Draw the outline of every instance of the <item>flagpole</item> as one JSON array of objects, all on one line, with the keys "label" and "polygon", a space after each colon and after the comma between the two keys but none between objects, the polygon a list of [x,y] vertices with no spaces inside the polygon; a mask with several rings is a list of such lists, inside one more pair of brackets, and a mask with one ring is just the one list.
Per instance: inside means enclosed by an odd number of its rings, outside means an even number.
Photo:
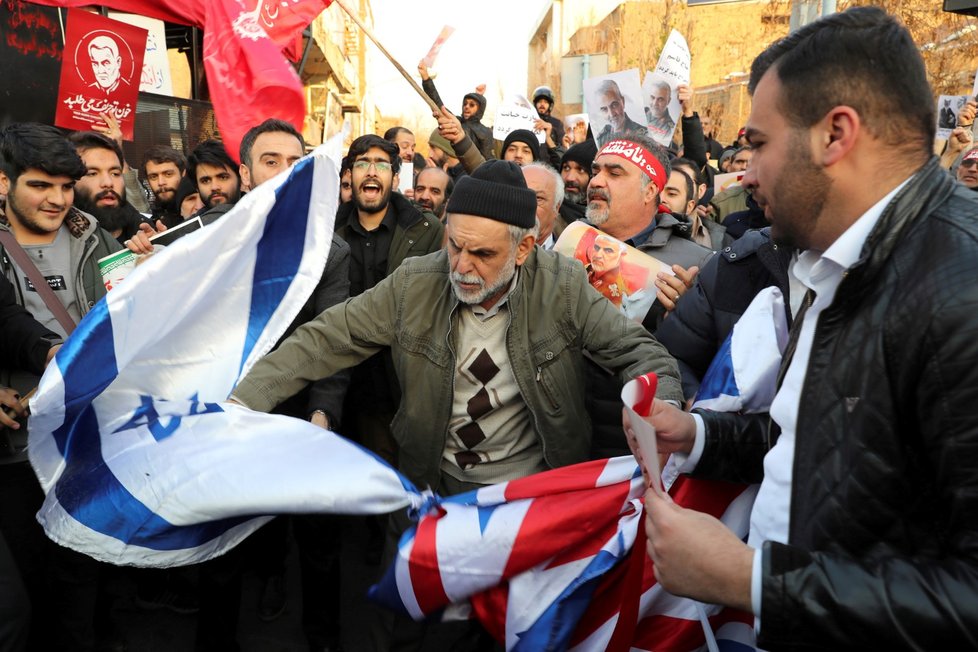
[{"label": "flagpole", "polygon": [[409,74],[380,43],[370,28],[365,25],[360,19],[346,4],[344,0],[333,0],[335,4],[339,5],[344,11],[387,58],[435,113],[440,113],[441,110]]}]

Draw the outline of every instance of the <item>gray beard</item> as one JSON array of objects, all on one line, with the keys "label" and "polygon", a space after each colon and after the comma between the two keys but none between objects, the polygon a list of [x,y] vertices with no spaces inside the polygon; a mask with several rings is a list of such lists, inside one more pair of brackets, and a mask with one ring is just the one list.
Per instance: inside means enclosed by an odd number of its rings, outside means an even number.
[{"label": "gray beard", "polygon": [[570,191],[565,190],[564,199],[565,201],[580,205],[585,206],[587,205],[587,201],[586,192]]},{"label": "gray beard", "polygon": [[610,208],[602,210],[602,209],[593,208],[589,205],[585,212],[586,219],[594,225],[596,226],[600,226],[607,222],[610,216]]}]

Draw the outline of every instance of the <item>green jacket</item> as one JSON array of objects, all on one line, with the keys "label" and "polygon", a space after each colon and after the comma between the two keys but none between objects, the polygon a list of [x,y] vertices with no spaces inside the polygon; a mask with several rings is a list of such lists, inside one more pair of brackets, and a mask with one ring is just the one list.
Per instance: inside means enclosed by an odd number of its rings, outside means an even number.
[{"label": "green jacket", "polygon": [[[371,290],[325,312],[301,328],[277,350],[258,362],[233,392],[235,398],[251,408],[267,411],[309,382],[354,365],[385,347],[390,347],[403,398],[392,423],[392,433],[399,445],[400,471],[420,486],[437,487],[452,407],[456,358],[451,330],[457,328],[459,304],[450,286],[448,253],[443,250],[423,257],[411,258]],[[676,362],[640,325],[626,318],[588,283],[583,269],[575,260],[535,248],[521,269],[518,281],[508,300],[510,319],[507,341],[513,371],[542,443],[545,462],[552,469],[586,460],[591,438],[591,423],[584,407],[584,352],[626,380],[652,370],[660,376],[658,397],[681,401],[682,395]]]},{"label": "green jacket", "polygon": [[[388,209],[394,212],[396,224],[388,254],[387,274],[391,274],[407,257],[422,256],[441,249],[444,235],[444,227],[436,216],[428,212],[423,212],[412,205],[410,201],[398,193],[392,193]],[[337,212],[335,226],[336,234],[346,239],[348,224],[357,218],[355,204],[351,201],[341,205]]]}]

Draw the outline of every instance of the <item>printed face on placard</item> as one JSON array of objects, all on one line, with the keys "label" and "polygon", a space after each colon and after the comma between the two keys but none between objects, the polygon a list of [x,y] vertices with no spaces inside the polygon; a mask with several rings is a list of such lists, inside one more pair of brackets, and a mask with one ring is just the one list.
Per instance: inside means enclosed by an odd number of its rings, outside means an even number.
[{"label": "printed face on placard", "polygon": [[653,115],[660,119],[665,117],[671,100],[671,90],[668,83],[660,82],[653,85],[652,92],[650,96],[650,103]]},{"label": "printed face on placard", "polygon": [[87,34],[78,42],[74,57],[75,69],[80,79],[86,83],[89,89],[100,92],[107,96],[115,92],[122,86],[129,86],[134,75],[134,61],[132,53],[125,39],[113,32],[105,30],[95,30]]},{"label": "printed face on placard", "polygon": [[616,240],[607,236],[600,235],[595,240],[591,254],[591,265],[595,274],[604,274],[618,268],[622,254],[620,246]]},{"label": "printed face on placard", "polygon": [[625,106],[623,97],[618,93],[611,91],[601,94],[599,105],[599,110],[603,118],[610,124],[613,131],[617,132],[623,129],[625,121]]}]

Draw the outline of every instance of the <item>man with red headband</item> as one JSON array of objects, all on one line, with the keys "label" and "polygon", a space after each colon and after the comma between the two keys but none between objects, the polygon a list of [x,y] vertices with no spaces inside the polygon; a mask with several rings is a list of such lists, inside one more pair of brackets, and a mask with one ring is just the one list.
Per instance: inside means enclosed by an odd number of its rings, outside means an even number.
[{"label": "man with red headband", "polygon": [[614,135],[598,153],[592,164],[593,175],[588,186],[586,219],[597,228],[673,267],[676,277],[661,278],[656,281],[657,301],[646,321],[646,327],[657,324],[692,283],[698,268],[712,255],[712,251],[691,241],[687,232],[666,207],[660,207],[660,194],[669,179],[670,167],[666,150],[645,136],[627,132]]},{"label": "man with red headband", "polygon": [[[654,333],[666,314],[675,307],[675,301],[691,286],[700,266],[712,255],[712,251],[691,241],[688,233],[666,207],[660,207],[660,195],[669,177],[670,167],[667,151],[646,136],[628,132],[615,133],[598,152],[592,164],[592,177],[588,185],[586,218],[590,224],[618,240],[645,252],[672,267],[675,276],[660,273],[654,281],[656,299],[642,321],[646,329]],[[621,417],[620,392],[621,386],[594,365],[588,364],[589,388],[586,406],[594,424],[591,455],[594,459],[626,454],[628,450],[620,446]]]}]

